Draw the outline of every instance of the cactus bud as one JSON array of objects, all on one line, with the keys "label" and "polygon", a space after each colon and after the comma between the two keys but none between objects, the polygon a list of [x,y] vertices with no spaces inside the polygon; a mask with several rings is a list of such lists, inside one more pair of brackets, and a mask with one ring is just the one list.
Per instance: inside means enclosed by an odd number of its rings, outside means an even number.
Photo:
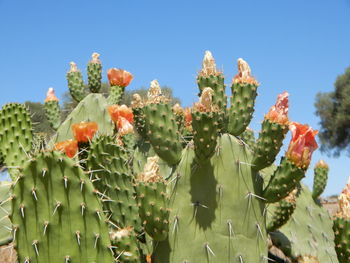
[{"label": "cactus bud", "polygon": [[47,92],[45,102],[54,101],[59,101],[57,97],[55,95],[54,89],[51,87],[50,87]]},{"label": "cactus bud", "polygon": [[81,122],[79,123],[73,124],[72,127],[73,134],[75,138],[78,142],[82,142],[85,143],[91,141],[98,129],[98,127],[97,123],[93,122]]},{"label": "cactus bud", "polygon": [[131,107],[134,108],[142,108],[144,106],[142,100],[141,96],[139,94],[135,93],[132,97],[133,99],[131,103]]},{"label": "cactus bud", "polygon": [[247,62],[241,58],[239,58],[237,62],[238,69],[238,73],[233,79],[233,83],[247,83],[252,84],[258,86],[258,83],[255,78],[251,76],[251,70]]},{"label": "cactus bud", "polygon": [[114,86],[125,87],[129,85],[133,78],[133,75],[129,72],[122,69],[112,68],[110,69],[109,69],[107,74],[111,86]]},{"label": "cactus bud", "polygon": [[205,51],[204,59],[203,60],[202,65],[202,69],[199,74],[199,75],[204,77],[212,75],[216,75],[217,74],[217,70],[215,60],[213,57],[211,52],[209,51]]},{"label": "cactus bud", "polygon": [[324,160],[320,160],[316,163],[315,168],[320,168],[329,169],[328,165],[327,164]]},{"label": "cactus bud", "polygon": [[69,73],[72,72],[78,72],[77,66],[75,62],[71,61],[73,62],[70,62],[70,70],[68,71]]},{"label": "cactus bud", "polygon": [[92,54],[92,58],[90,62],[90,63],[101,64],[100,58],[99,60],[100,54],[95,52]]},{"label": "cactus bud", "polygon": [[195,103],[194,107],[197,111],[204,112],[209,112],[213,111],[212,98],[214,93],[212,89],[209,87],[207,87],[203,89],[200,99],[198,103]]},{"label": "cactus bud", "polygon": [[68,140],[56,143],[55,142],[54,149],[55,150],[60,151],[65,153],[69,158],[73,158],[76,154],[78,150],[78,142],[75,140]]},{"label": "cactus bud", "polygon": [[292,138],[290,143],[286,154],[287,158],[291,161],[297,166],[306,170],[310,163],[312,154],[318,147],[315,137],[319,131],[313,130],[310,126],[301,124],[296,122],[292,122],[289,126],[289,128],[292,132]]},{"label": "cactus bud", "polygon": [[279,93],[276,104],[270,108],[269,112],[265,115],[265,118],[274,123],[278,123],[279,124],[284,125],[288,124],[288,96],[289,96],[288,92],[284,92],[280,94]]},{"label": "cactus bud", "polygon": [[141,182],[158,182],[163,181],[163,179],[160,174],[160,170],[158,162],[159,161],[159,157],[157,156],[153,156],[155,157],[148,157],[147,160],[146,164],[145,164],[143,172],[138,176],[138,181]]},{"label": "cactus bud", "polygon": [[342,191],[338,198],[340,210],[339,211],[336,215],[345,219],[350,220],[350,176],[346,186],[345,187]]}]

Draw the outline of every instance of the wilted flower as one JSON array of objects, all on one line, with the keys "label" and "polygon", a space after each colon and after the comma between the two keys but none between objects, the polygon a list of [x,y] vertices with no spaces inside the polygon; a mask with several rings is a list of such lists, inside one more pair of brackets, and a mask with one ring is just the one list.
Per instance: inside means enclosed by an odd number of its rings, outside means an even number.
[{"label": "wilted flower", "polygon": [[73,158],[76,154],[78,150],[78,142],[75,140],[67,140],[61,142],[55,143],[54,148],[55,150],[63,152],[70,158]]},{"label": "wilted flower", "polygon": [[201,96],[198,103],[195,103],[194,107],[195,109],[196,110],[200,112],[208,112],[213,111],[212,97],[214,93],[214,91],[209,87],[207,87],[203,89]]},{"label": "wilted flower", "polygon": [[118,120],[117,124],[118,128],[118,132],[120,136],[122,136],[126,134],[132,133],[134,132],[133,127],[133,126],[127,119],[123,117],[119,117]]},{"label": "wilted flower", "polygon": [[98,124],[95,122],[81,122],[79,123],[73,124],[72,127],[73,134],[75,138],[78,142],[87,142],[91,141],[98,129]]},{"label": "wilted flower", "polygon": [[318,147],[315,137],[319,131],[313,130],[310,126],[301,124],[296,122],[293,122],[288,126],[292,133],[292,138],[287,151],[286,156],[290,160],[296,165],[301,168],[306,169],[309,165],[313,151],[317,149]]},{"label": "wilted flower", "polygon": [[343,190],[342,191],[338,198],[339,202],[340,211],[337,214],[337,216],[342,217],[346,219],[350,219],[350,176],[347,183],[347,184]]},{"label": "wilted flower", "polygon": [[107,74],[111,86],[116,86],[125,87],[129,85],[133,78],[133,75],[129,72],[122,69],[112,68],[110,69],[109,69]]},{"label": "wilted flower", "polygon": [[54,89],[51,87],[50,87],[47,92],[45,102],[54,101],[59,101],[57,97],[55,95]]},{"label": "wilted flower", "polygon": [[239,58],[237,62],[238,68],[238,73],[233,79],[233,83],[245,83],[252,84],[257,86],[258,84],[258,83],[255,78],[251,76],[251,70],[247,62],[241,58]]},{"label": "wilted flower", "polygon": [[284,125],[288,124],[288,96],[289,96],[288,92],[284,92],[280,94],[279,93],[276,104],[270,108],[269,112],[265,115],[265,119],[267,119],[274,123],[278,123],[279,124]]},{"label": "wilted flower", "polygon": [[207,77],[208,76],[217,74],[217,70],[215,60],[210,51],[205,51],[204,59],[203,60],[202,64],[202,68],[199,74],[201,76]]}]

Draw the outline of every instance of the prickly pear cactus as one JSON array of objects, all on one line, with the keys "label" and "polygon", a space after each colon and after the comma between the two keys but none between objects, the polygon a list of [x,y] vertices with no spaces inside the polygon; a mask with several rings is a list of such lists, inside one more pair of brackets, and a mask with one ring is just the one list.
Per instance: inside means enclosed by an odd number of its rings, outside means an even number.
[{"label": "prickly pear cactus", "polygon": [[169,233],[165,241],[155,243],[154,262],[266,262],[267,252],[266,234],[262,199],[258,198],[262,190],[262,181],[257,173],[252,172],[250,164],[252,156],[243,143],[235,137],[226,134],[219,138],[217,150],[213,157],[205,163],[197,164],[194,157],[194,151],[188,147],[184,152],[175,177],[171,181],[168,186],[169,190],[171,207]]},{"label": "prickly pear cactus", "polygon": [[312,197],[312,194],[306,186],[302,185],[299,197],[298,195],[296,208],[289,221],[279,229],[279,232],[270,233],[274,243],[276,245],[286,252],[290,251],[290,256],[297,258],[300,256],[308,255],[316,257],[320,263],[338,262],[337,256],[335,251],[334,236],[332,228],[332,221],[327,211],[315,202]]},{"label": "prickly pear cactus", "polygon": [[108,233],[107,221],[102,211],[98,197],[101,193],[93,188],[92,184],[79,167],[73,161],[57,152],[46,152],[37,156],[26,165],[12,188],[12,209],[11,220],[13,224],[13,233],[18,255],[19,262],[35,263],[46,262],[54,263],[63,262],[113,262],[112,251]]},{"label": "prickly pear cactus", "polygon": [[315,165],[314,172],[314,177],[313,190],[312,194],[314,199],[316,200],[323,192],[327,184],[329,167],[328,166],[323,160],[321,160]]},{"label": "prickly pear cactus", "polygon": [[114,125],[107,111],[107,107],[108,105],[105,98],[100,94],[90,94],[84,98],[78,105],[69,115],[67,118],[61,125],[57,131],[57,134],[55,138],[55,142],[65,141],[73,138],[72,129],[72,124],[77,123],[84,121],[90,121],[98,123],[98,130],[100,134],[112,135],[114,130]]},{"label": "prickly pear cactus", "polygon": [[13,178],[17,175],[17,170],[29,157],[30,152],[32,148],[32,142],[33,138],[32,129],[32,125],[29,112],[24,105],[16,103],[11,103],[3,106],[0,112],[0,147],[1,151],[4,156],[4,163],[10,168],[9,171]]},{"label": "prickly pear cactus", "polygon": [[0,246],[3,245],[7,244],[11,241],[13,237],[12,232],[12,224],[9,218],[9,216],[11,212],[11,207],[10,192],[11,182],[2,181],[1,183],[0,181]]}]

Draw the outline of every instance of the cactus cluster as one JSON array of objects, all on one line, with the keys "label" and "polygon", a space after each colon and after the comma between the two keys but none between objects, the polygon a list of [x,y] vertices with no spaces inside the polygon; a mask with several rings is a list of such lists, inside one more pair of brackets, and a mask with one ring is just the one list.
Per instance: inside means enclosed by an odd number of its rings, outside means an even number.
[{"label": "cactus cluster", "polygon": [[[97,53],[93,54],[87,68],[89,89],[85,89],[83,75],[72,61],[67,77],[70,94],[79,104],[62,123],[59,102],[52,88],[48,91],[45,106],[46,115],[56,133],[49,143],[36,150],[33,142],[32,127],[27,109],[19,104],[6,104],[0,112],[0,152],[4,157],[4,162],[11,171],[13,181],[6,201],[13,206],[6,219],[11,219],[11,230],[20,262],[70,262],[148,262],[164,263],[179,262],[232,262],[243,263],[268,261],[268,233],[280,229],[298,210],[297,188],[309,165],[312,153],[318,147],[314,137],[318,132],[307,126],[288,120],[288,92],[281,93],[264,118],[258,140],[248,126],[252,118],[259,84],[246,61],[238,58],[238,74],[232,79],[230,105],[226,95],[224,73],[217,69],[212,53],[206,51],[198,78],[199,100],[191,107],[184,109],[179,105],[172,107],[167,97],[163,95],[158,80],[152,80],[146,99],[134,93],[131,108],[119,104],[126,88],[133,79],[132,73],[115,68],[109,70],[107,75],[110,83],[110,95],[106,98],[101,94],[102,64]],[[321,176],[316,184],[313,196],[316,200],[325,187],[327,170],[324,166],[316,169]],[[274,163],[289,128],[292,132],[292,139],[285,155],[276,167]],[[310,228],[314,230],[312,214],[302,211],[303,216],[310,219]],[[301,254],[305,263],[313,254]],[[266,211],[270,214],[266,223]],[[332,241],[332,235],[327,233],[328,238]]]}]

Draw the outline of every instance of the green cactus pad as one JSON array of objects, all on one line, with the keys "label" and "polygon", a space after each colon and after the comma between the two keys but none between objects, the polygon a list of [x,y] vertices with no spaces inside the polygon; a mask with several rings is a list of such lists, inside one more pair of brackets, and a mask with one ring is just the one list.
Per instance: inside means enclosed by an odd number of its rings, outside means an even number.
[{"label": "green cactus pad", "polygon": [[335,235],[335,248],[339,261],[339,263],[346,263],[350,262],[350,245],[349,241],[350,233],[350,220],[340,217],[335,217],[335,218],[333,222],[333,228]]},{"label": "green cactus pad", "polygon": [[15,103],[5,104],[0,112],[0,147],[1,151],[4,156],[4,161],[7,166],[12,167],[9,171],[12,177],[15,177],[17,172],[17,168],[23,165],[25,161],[29,158],[29,155],[32,149],[33,134],[32,133],[32,125],[29,112],[24,105]]},{"label": "green cactus pad", "polygon": [[245,83],[233,83],[231,87],[232,94],[231,99],[231,106],[229,110],[229,116],[228,131],[233,135],[238,136],[245,131],[251,120],[253,116],[254,109],[255,99],[257,95],[257,85],[253,84]]},{"label": "green cactus pad", "polygon": [[269,166],[274,163],[276,157],[279,152],[286,134],[288,131],[288,125],[283,125],[276,123],[270,122],[269,120],[265,119],[262,124],[261,133],[260,131],[259,137],[256,144],[255,155],[253,161],[255,168],[259,170]]},{"label": "green cactus pad", "polygon": [[170,104],[164,103],[151,103],[144,107],[143,110],[145,115],[147,135],[157,155],[165,161],[170,165],[174,165],[180,161],[182,149],[182,146],[180,141],[180,137],[174,115],[171,108]]},{"label": "green cactus pad", "polygon": [[260,198],[262,189],[262,179],[256,173],[252,173],[251,164],[252,156],[243,143],[235,137],[225,134],[218,141],[217,153],[205,163],[199,165],[194,162],[194,151],[188,147],[184,153],[182,159],[174,176],[168,185],[169,189],[171,212],[170,216],[169,237],[164,241],[154,244],[153,262],[157,263],[182,262],[200,262],[213,263],[250,262],[259,263],[266,262],[267,254],[267,238],[265,228],[265,222],[263,214],[263,203]]},{"label": "green cactus pad", "polygon": [[217,105],[220,110],[222,111],[226,111],[227,102],[227,98],[225,90],[224,77],[223,73],[219,73],[215,75],[203,76],[198,76],[197,81],[198,86],[200,90],[198,96],[200,96],[204,88],[209,87],[214,91],[213,100],[213,105]]},{"label": "green cactus pad", "polygon": [[139,251],[137,239],[135,233],[132,228],[125,228],[115,231],[114,231],[110,234],[112,243],[116,248],[116,256],[119,260],[119,262],[128,263],[138,263],[142,262],[141,260],[141,256]]},{"label": "green cactus pad", "polygon": [[98,93],[99,92],[101,88],[102,72],[102,64],[91,61],[88,64],[87,68],[88,80],[88,84],[90,91],[94,93]]},{"label": "green cactus pad", "polygon": [[104,210],[110,212],[110,218],[117,226],[122,228],[132,226],[137,232],[141,232],[141,222],[138,213],[138,208],[136,200],[135,201],[136,195],[133,185],[133,178],[129,175],[128,160],[128,156],[124,149],[116,144],[116,139],[112,137],[102,136],[93,140],[87,161],[87,166],[90,172],[93,183],[99,191],[106,195],[102,197]]},{"label": "green cactus pad", "polygon": [[69,139],[73,139],[73,136],[71,126],[72,124],[77,123],[84,121],[90,121],[98,123],[98,131],[100,134],[111,135],[113,134],[115,126],[110,117],[107,111],[107,107],[108,105],[105,98],[100,94],[88,94],[69,115],[65,121],[62,124],[58,130],[54,140],[56,142],[64,141]]},{"label": "green cactus pad", "polygon": [[134,124],[138,134],[144,139],[148,138],[147,137],[147,133],[145,127],[145,117],[143,113],[143,108],[141,107],[135,107],[137,108],[132,108],[134,119]]},{"label": "green cactus pad", "polygon": [[327,184],[328,176],[328,168],[318,167],[317,166],[314,170],[314,175],[313,190],[312,195],[314,199],[317,199],[323,192]]},{"label": "green cactus pad", "polygon": [[137,137],[136,136],[134,133],[129,133],[122,136],[121,135],[121,140],[123,144],[124,149],[125,149],[131,154],[134,150],[136,146]]},{"label": "green cactus pad", "polygon": [[140,217],[146,233],[150,235],[155,241],[162,241],[167,237],[169,229],[169,219],[168,198],[166,192],[166,186],[164,182],[160,181],[161,182],[137,182],[137,197],[139,204],[139,209]]},{"label": "green cactus pad", "polygon": [[84,83],[82,75],[83,74],[79,71],[71,71],[67,73],[68,89],[69,87],[70,94],[75,101],[79,102],[84,99],[84,98],[86,95],[84,89]]},{"label": "green cactus pad", "polygon": [[5,245],[12,241],[13,236],[12,233],[12,224],[10,220],[9,216],[11,213],[10,188],[12,184],[11,182],[1,181],[0,184],[0,246]]},{"label": "green cactus pad", "polygon": [[39,155],[34,159],[27,163],[23,170],[23,174],[19,177],[13,188],[12,211],[11,217],[19,262],[41,263],[84,262],[113,262],[107,224],[98,197],[101,193],[97,191],[81,169],[70,159],[57,152],[47,152]]},{"label": "green cactus pad", "polygon": [[309,255],[317,256],[320,263],[338,263],[334,242],[334,234],[332,228],[332,221],[326,209],[314,202],[310,191],[306,186],[302,185],[301,191],[297,199],[297,206],[291,218],[285,225],[280,228],[280,232],[274,232],[270,234],[274,244],[286,252],[290,251],[290,256],[295,259],[300,256]]},{"label": "green cactus pad", "polygon": [[61,123],[61,114],[59,104],[60,103],[56,100],[51,100],[53,101],[48,101],[44,103],[45,115],[49,122],[51,127],[55,130],[57,130],[59,127]]},{"label": "green cactus pad", "polygon": [[192,111],[192,124],[194,135],[193,141],[194,139],[195,154],[197,159],[199,163],[205,162],[212,157],[215,152],[215,148],[217,143],[218,131],[218,112],[202,112]]},{"label": "green cactus pad", "polygon": [[268,232],[272,232],[275,231],[286,223],[290,218],[294,211],[296,207],[296,203],[295,202],[284,199],[282,199],[282,200],[276,203],[271,204],[268,208],[267,219],[267,227],[266,227]]},{"label": "green cactus pad", "polygon": [[269,182],[264,190],[263,195],[267,203],[271,203],[276,202],[282,199],[288,195],[293,189],[295,189],[298,184],[305,175],[305,170],[298,167],[286,158],[282,156],[280,164],[271,177]]},{"label": "green cactus pad", "polygon": [[110,92],[107,100],[109,105],[121,104],[120,103],[124,95],[125,87],[117,86],[110,86]]}]

